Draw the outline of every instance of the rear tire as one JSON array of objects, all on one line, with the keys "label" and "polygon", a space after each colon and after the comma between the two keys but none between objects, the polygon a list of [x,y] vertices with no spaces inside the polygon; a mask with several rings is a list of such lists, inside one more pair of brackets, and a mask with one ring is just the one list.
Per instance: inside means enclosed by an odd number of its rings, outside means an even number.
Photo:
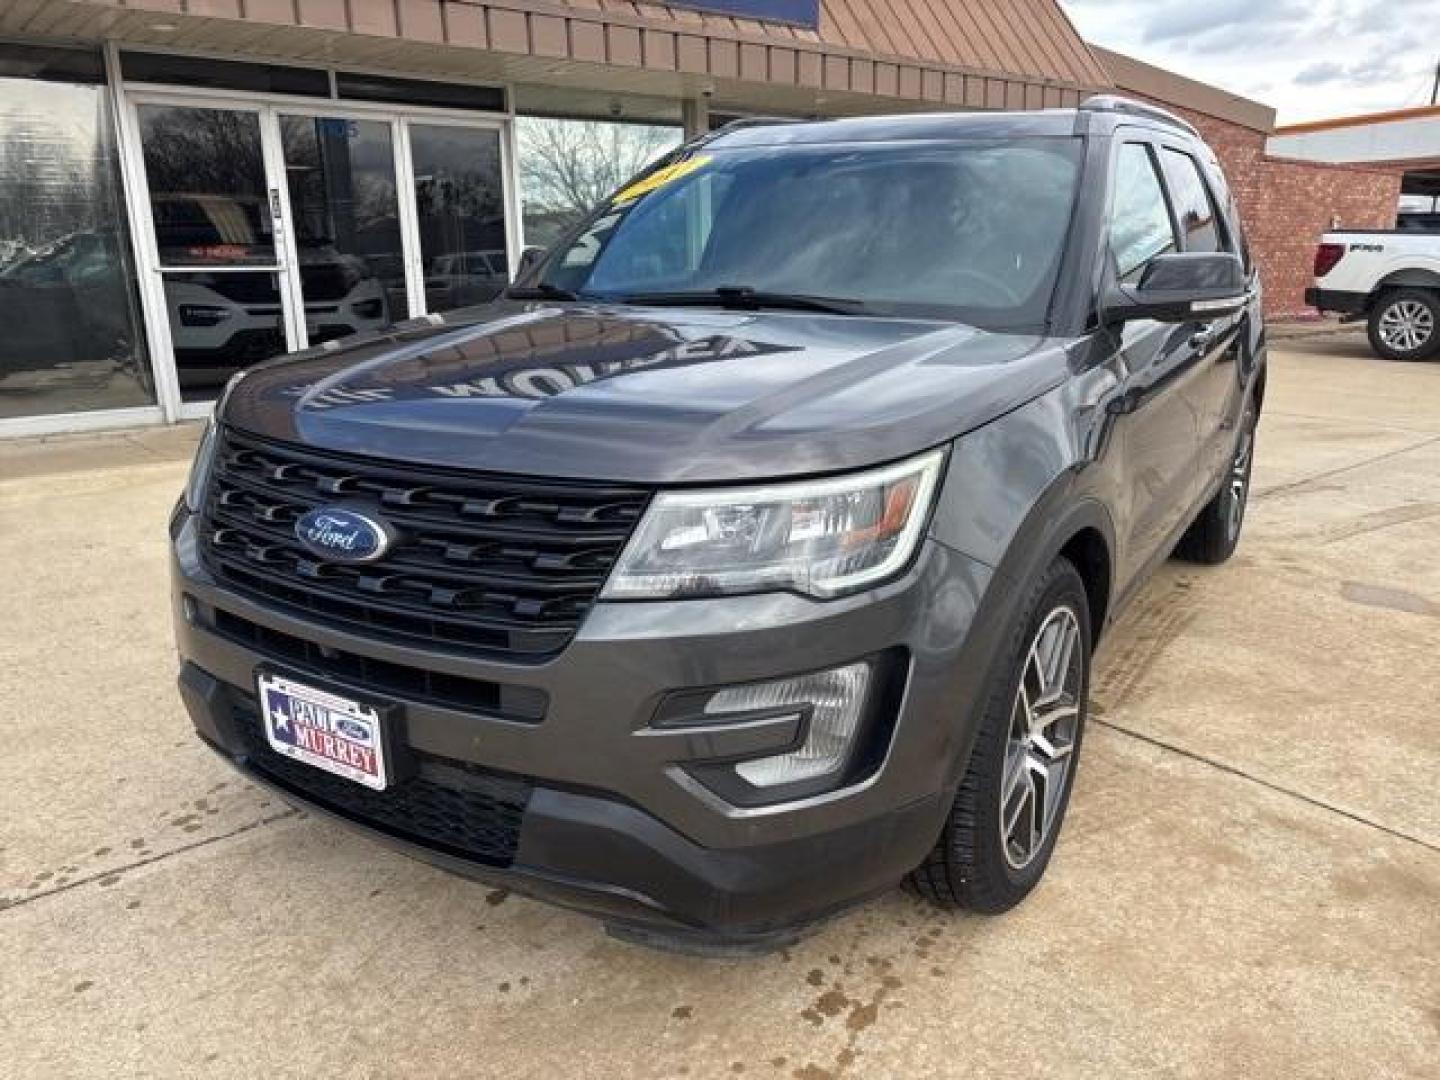
[{"label": "rear tire", "polygon": [[1195,518],[1176,546],[1174,556],[1186,561],[1210,565],[1218,565],[1228,560],[1238,545],[1247,507],[1258,417],[1258,410],[1252,397],[1247,400],[1242,417],[1232,458],[1221,487]]},{"label": "rear tire", "polygon": [[1428,359],[1440,355],[1440,292],[1418,289],[1398,289],[1384,292],[1372,307],[1368,319],[1368,336],[1374,352],[1386,359],[1407,361]]},{"label": "rear tire", "polygon": [[1091,641],[1088,602],[1084,584],[1074,565],[1061,556],[1033,584],[1009,632],[1009,640],[986,689],[985,706],[972,755],[941,836],[928,858],[906,880],[912,891],[941,906],[997,915],[1015,906],[1036,886],[1046,868],[1063,822],[1075,774],[1087,710]]}]

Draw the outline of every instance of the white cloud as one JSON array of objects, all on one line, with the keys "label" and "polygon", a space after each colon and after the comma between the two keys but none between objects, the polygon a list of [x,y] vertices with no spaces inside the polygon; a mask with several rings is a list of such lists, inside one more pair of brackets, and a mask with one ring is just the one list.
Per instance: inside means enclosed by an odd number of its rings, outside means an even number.
[{"label": "white cloud", "polygon": [[1440,35],[1415,32],[1418,26],[1433,24],[1437,0],[1076,0],[1059,0],[1084,36],[1094,43],[1277,107],[1281,124],[1428,103],[1435,66],[1440,59]]}]

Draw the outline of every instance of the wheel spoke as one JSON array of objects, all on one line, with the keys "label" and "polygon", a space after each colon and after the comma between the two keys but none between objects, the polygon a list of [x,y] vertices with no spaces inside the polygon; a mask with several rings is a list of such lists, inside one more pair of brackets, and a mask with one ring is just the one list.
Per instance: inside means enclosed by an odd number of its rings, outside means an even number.
[{"label": "wheel spoke", "polygon": [[1077,626],[1072,618],[1066,618],[1060,625],[1054,663],[1048,672],[1047,691],[1057,686],[1063,688],[1066,676],[1072,662],[1074,647],[1079,635]]},{"label": "wheel spoke", "polygon": [[1028,797],[1025,804],[1027,809],[1026,816],[1026,840],[1025,851],[1027,862],[1037,849],[1040,843],[1041,815],[1039,811],[1039,796],[1032,778],[1028,786]]},{"label": "wheel spoke", "polygon": [[1049,736],[1043,734],[1032,737],[1032,748],[1040,753],[1050,763],[1056,762],[1070,755],[1073,749],[1073,743],[1065,742],[1057,743]]},{"label": "wheel spoke", "polygon": [[1006,805],[1025,776],[1025,749],[1023,743],[1012,743],[1007,746],[1007,751],[1002,780],[1001,802]]},{"label": "wheel spoke", "polygon": [[1016,827],[1019,823],[1022,812],[1028,804],[1033,804],[1034,798],[1034,791],[1033,784],[1024,770],[1018,770],[1017,775],[1025,777],[1026,782],[1023,788],[1015,793],[1016,797],[1006,804],[1007,809],[1002,824],[1004,836],[1007,841],[1014,840]]}]

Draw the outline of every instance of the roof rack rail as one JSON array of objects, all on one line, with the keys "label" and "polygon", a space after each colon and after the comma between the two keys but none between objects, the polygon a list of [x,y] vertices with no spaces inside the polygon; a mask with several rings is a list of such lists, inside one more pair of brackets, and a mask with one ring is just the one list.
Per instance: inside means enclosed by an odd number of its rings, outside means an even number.
[{"label": "roof rack rail", "polygon": [[729,121],[711,133],[716,134],[752,127],[804,123],[809,121],[800,118],[758,115],[754,116],[739,117]]},{"label": "roof rack rail", "polygon": [[692,149],[706,144],[724,135],[747,128],[803,123],[808,121],[799,118],[768,116],[747,116],[734,119],[713,130],[702,134],[686,143],[686,146]]},{"label": "roof rack rail", "polygon": [[1200,133],[1194,126],[1177,115],[1163,108],[1117,95],[1104,94],[1091,96],[1082,102],[1078,108],[1083,111],[1119,113],[1147,118],[1170,124],[1198,137]]}]

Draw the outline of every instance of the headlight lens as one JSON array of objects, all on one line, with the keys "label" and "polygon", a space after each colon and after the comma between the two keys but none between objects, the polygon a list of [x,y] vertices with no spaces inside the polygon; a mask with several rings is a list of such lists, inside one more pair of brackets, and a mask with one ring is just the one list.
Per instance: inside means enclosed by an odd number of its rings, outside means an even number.
[{"label": "headlight lens", "polygon": [[212,469],[217,427],[216,422],[212,416],[207,422],[205,430],[198,446],[184,491],[185,506],[193,513],[199,512],[203,505]]},{"label": "headlight lens", "polygon": [[671,492],[659,494],[625,549],[603,592],[606,599],[698,597],[788,589],[826,599],[876,584],[895,574],[908,563],[925,524],[945,454],[936,450],[887,467],[838,478],[743,489]]}]

